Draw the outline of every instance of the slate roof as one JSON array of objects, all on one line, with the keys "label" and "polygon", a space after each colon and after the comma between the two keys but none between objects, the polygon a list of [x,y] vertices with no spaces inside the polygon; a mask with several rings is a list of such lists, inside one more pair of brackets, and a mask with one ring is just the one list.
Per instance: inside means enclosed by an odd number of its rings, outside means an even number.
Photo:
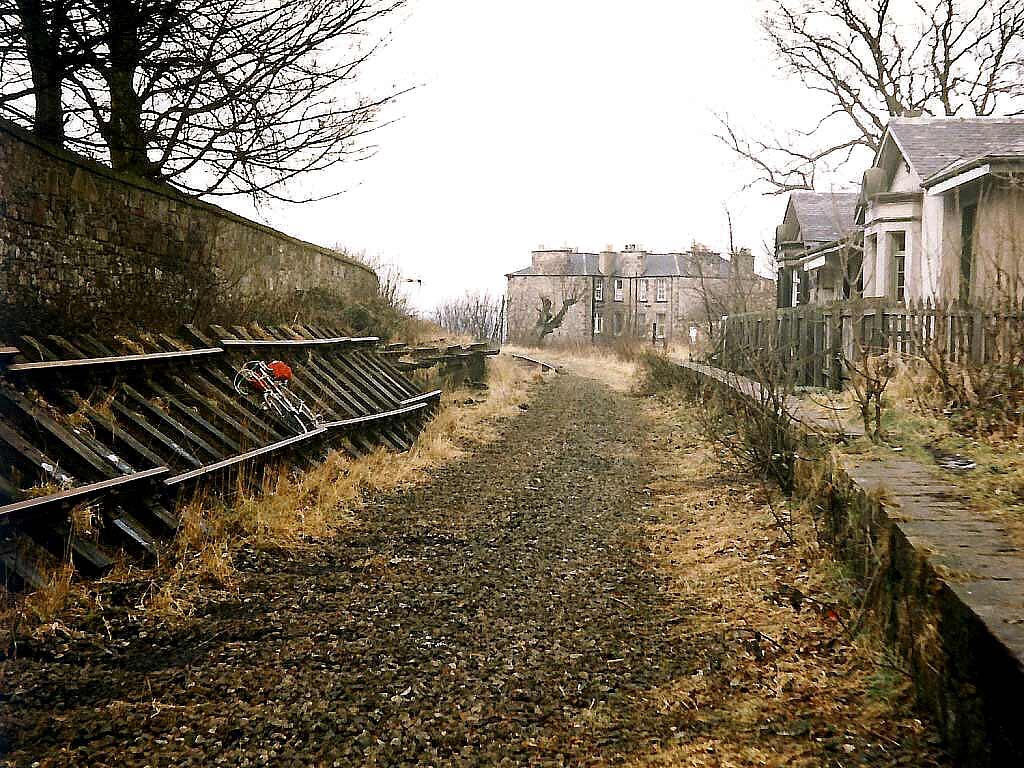
[{"label": "slate roof", "polygon": [[941,118],[921,117],[917,118],[894,118],[889,122],[888,131],[904,154],[914,171],[924,180],[950,166],[976,158],[989,156],[1008,158],[1019,157],[1024,159],[1024,118]]},{"label": "slate roof", "polygon": [[680,263],[682,259],[680,258],[681,254],[663,253],[657,254],[647,254],[644,263],[643,276],[650,277],[669,276],[685,274],[685,265]]},{"label": "slate roof", "polygon": [[840,239],[853,227],[855,211],[860,192],[830,192],[796,191],[791,193],[789,204],[793,207],[801,232],[801,240],[805,243],[825,243]]},{"label": "slate roof", "polygon": [[[659,277],[670,276],[695,277],[701,274],[695,265],[695,261],[692,255],[688,253],[648,253],[645,258],[642,276],[647,277]],[[717,254],[713,254],[717,259],[718,277],[728,277],[730,273],[730,262],[726,260]],[[704,276],[709,277],[716,276],[713,268],[707,270]]]},{"label": "slate roof", "polygon": [[[644,267],[642,277],[695,276],[699,274],[696,269],[692,269],[691,256],[685,253],[645,253],[643,261]],[[602,274],[599,269],[599,255],[592,253],[570,253],[567,275],[598,276]],[[524,276],[548,274],[534,270],[531,266],[510,273],[506,276]],[[718,256],[718,276],[729,277],[729,262]],[[707,277],[713,276],[713,271],[708,271]]]},{"label": "slate roof", "polygon": [[[594,253],[567,252],[568,264],[565,274],[584,276],[601,274],[598,267],[598,254]],[[531,265],[510,273],[505,276],[523,276],[549,274],[544,272],[535,271]]]}]

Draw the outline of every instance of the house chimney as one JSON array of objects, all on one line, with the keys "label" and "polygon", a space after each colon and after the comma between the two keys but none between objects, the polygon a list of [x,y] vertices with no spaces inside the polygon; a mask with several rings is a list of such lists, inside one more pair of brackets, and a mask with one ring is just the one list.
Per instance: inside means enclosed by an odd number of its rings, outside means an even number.
[{"label": "house chimney", "polygon": [[618,268],[619,254],[609,249],[601,252],[599,255],[599,269],[602,274],[606,276],[614,274]]},{"label": "house chimney", "polygon": [[754,257],[749,248],[741,247],[735,253],[731,254],[732,268],[735,275],[748,276],[754,274]]}]

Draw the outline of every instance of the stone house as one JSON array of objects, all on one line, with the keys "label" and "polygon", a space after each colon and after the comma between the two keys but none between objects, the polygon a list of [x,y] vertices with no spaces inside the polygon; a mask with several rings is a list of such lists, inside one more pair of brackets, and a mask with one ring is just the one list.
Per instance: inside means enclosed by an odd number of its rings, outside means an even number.
[{"label": "stone house", "polygon": [[620,251],[580,252],[572,248],[533,250],[529,267],[507,274],[506,319],[508,339],[515,342],[537,342],[539,317],[546,312],[549,316],[564,312],[550,336],[551,341],[567,343],[612,341],[621,337],[685,343],[707,332],[709,319],[713,322],[731,311],[752,311],[771,304],[773,282],[754,273],[753,256],[745,248],[727,260],[718,253],[696,246],[687,251],[654,253],[630,244]]},{"label": "stone house", "polygon": [[[846,225],[846,207],[836,221],[838,230],[830,243],[808,242],[797,249],[786,242],[791,232],[785,221],[777,238],[777,252],[786,254],[785,264],[794,270],[792,280],[798,287],[795,296],[779,293],[778,306],[791,306],[798,303],[822,303],[860,295],[897,301],[958,301],[975,305],[1024,299],[1024,118],[950,118],[894,118],[887,127],[872,166],[865,172],[851,224]],[[787,209],[800,207],[799,193],[794,193]]]}]

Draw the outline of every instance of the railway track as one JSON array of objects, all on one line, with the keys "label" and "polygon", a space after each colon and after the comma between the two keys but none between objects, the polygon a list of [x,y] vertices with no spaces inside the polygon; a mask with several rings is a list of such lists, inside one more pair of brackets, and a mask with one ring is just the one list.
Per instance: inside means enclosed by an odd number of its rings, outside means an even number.
[{"label": "railway track", "polygon": [[[409,449],[442,392],[424,389],[416,372],[433,367],[458,375],[482,373],[484,357],[497,351],[486,346],[381,345],[377,338],[350,338],[334,328],[306,325],[186,327],[181,335],[153,334],[102,341],[86,334],[71,340],[58,336],[22,337],[16,347],[0,348],[0,564],[10,585],[38,586],[42,579],[23,551],[24,537],[62,557],[69,555],[76,569],[87,575],[99,575],[113,566],[112,552],[120,547],[147,561],[159,557],[159,541],[178,528],[177,502],[204,482],[230,489],[242,468],[284,458],[299,464],[313,464],[330,449],[341,449],[357,457],[382,446],[398,451]],[[287,381],[239,385],[239,372],[248,362],[282,360],[291,375]],[[85,538],[74,529],[71,511],[86,504],[103,520],[101,539]]]}]

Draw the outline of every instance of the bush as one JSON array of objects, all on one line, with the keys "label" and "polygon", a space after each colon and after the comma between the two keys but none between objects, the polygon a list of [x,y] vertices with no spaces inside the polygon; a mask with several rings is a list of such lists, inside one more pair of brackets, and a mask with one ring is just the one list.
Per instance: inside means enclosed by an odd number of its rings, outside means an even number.
[{"label": "bush", "polygon": [[678,365],[665,356],[649,349],[644,349],[636,354],[638,373],[636,388],[638,394],[651,395],[661,392],[676,389],[685,389],[689,383],[689,375]]}]

